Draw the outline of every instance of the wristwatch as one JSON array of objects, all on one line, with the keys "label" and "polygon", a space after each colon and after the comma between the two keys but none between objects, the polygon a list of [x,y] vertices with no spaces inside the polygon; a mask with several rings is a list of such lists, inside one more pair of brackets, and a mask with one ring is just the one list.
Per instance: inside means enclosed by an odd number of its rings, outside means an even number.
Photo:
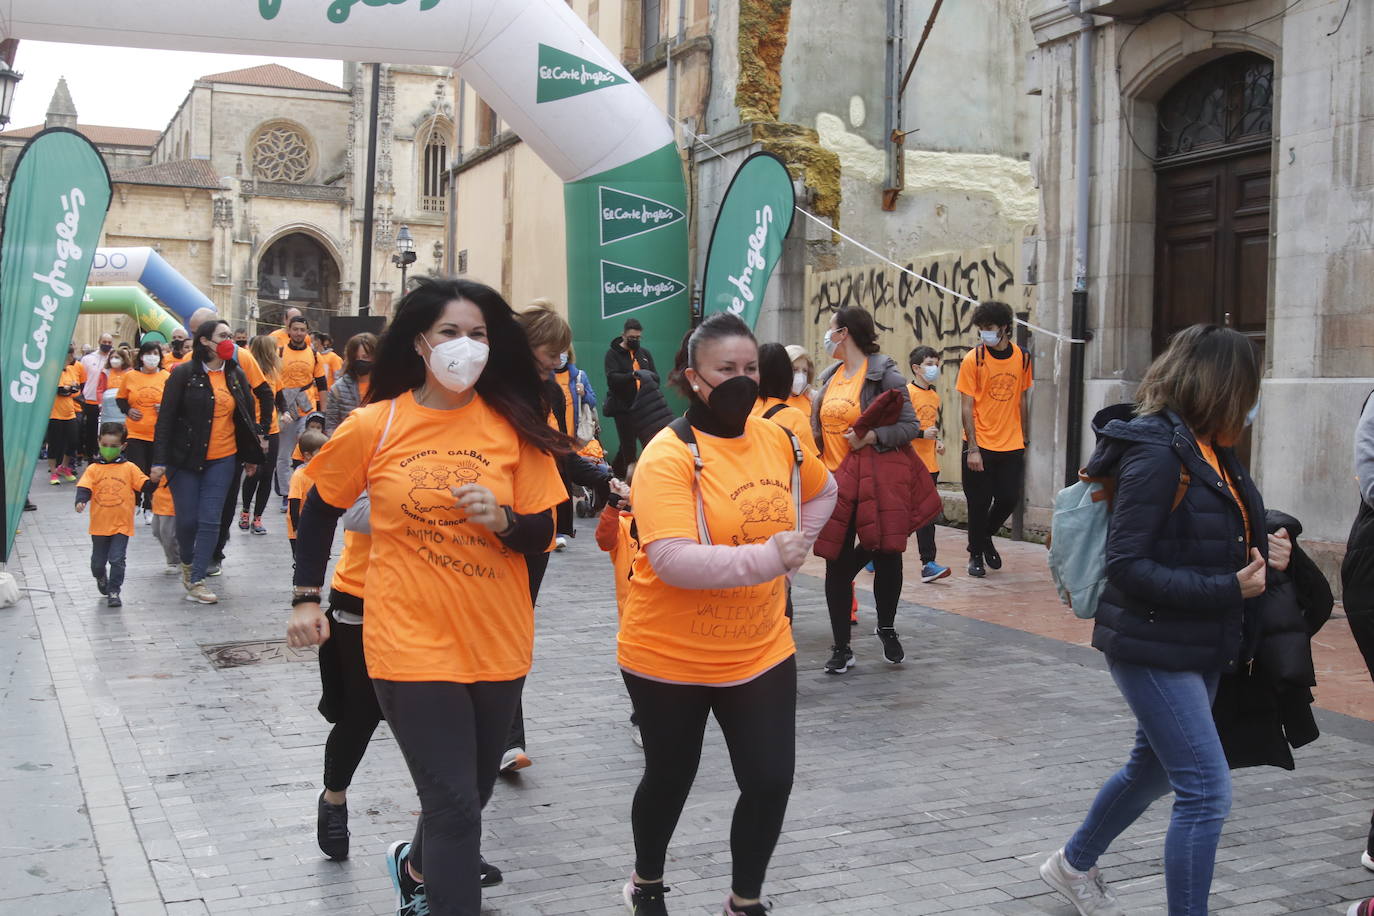
[{"label": "wristwatch", "polygon": [[506,520],[506,526],[500,531],[495,533],[499,537],[503,537],[512,533],[516,525],[516,516],[512,508],[508,505],[504,505],[500,507],[504,513]]}]

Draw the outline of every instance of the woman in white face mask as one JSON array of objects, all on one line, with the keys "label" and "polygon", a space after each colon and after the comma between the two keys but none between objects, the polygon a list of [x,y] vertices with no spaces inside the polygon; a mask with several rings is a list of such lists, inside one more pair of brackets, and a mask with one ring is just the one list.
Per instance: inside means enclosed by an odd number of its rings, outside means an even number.
[{"label": "woman in white face mask", "polygon": [[348,415],[310,465],[312,485],[300,513],[289,642],[294,647],[323,643],[338,622],[321,613],[320,594],[337,520],[366,490],[370,496],[371,551],[365,584],[364,649],[377,699],[411,769],[423,811],[412,842],[396,841],[388,852],[387,864],[403,908],[475,916],[480,911],[480,810],[491,793],[533,648],[533,613],[525,555],[545,552],[554,537],[553,507],[568,498],[554,456],[567,453],[572,442],[547,424],[550,406],[533,353],[511,309],[495,290],[469,281],[420,279],[402,301],[376,352],[368,403]]},{"label": "woman in white face mask", "polygon": [[[146,474],[151,472],[157,418],[169,373],[162,368],[162,353],[160,343],[146,339],[140,346],[136,366],[121,377],[116,400],[119,410],[125,414],[127,437],[124,456]],[[139,513],[145,524],[152,524],[151,497],[140,498]]]},{"label": "woman in white face mask", "polygon": [[812,385],[815,375],[815,368],[810,355],[801,345],[786,345],[785,352],[791,363],[792,372],[790,390],[787,403],[803,412],[809,417],[811,413],[815,390]]}]

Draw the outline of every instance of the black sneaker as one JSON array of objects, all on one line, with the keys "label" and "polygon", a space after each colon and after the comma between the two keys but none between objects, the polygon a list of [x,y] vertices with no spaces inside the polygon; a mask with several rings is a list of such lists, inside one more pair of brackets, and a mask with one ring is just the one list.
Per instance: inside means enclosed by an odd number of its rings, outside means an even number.
[{"label": "black sneaker", "polygon": [[392,843],[387,852],[387,869],[396,893],[396,916],[428,916],[429,908],[423,884],[417,882],[410,876],[406,861],[410,846],[410,841],[399,840]]},{"label": "black sneaker", "polygon": [[117,608],[122,607],[122,601],[118,593],[113,593],[107,596],[107,606],[111,608]]},{"label": "black sneaker", "polygon": [[987,567],[993,570],[1000,570],[1004,564],[999,554],[990,543],[983,551],[983,557],[986,563]]},{"label": "black sneaker", "polygon": [[636,916],[667,916],[667,910],[663,898],[671,889],[660,882],[644,885],[637,884],[632,880],[625,885],[622,892],[622,897],[630,913]]},{"label": "black sneaker", "polygon": [[852,649],[847,646],[833,646],[831,656],[824,666],[825,672],[829,674],[842,674],[855,664]]},{"label": "black sneaker", "polygon": [[986,570],[984,566],[982,555],[974,552],[970,557],[970,561],[968,567],[968,573],[970,577],[977,578],[982,578],[986,576]]},{"label": "black sneaker", "polygon": [[100,576],[96,576],[96,584],[98,592],[103,596],[108,595],[108,579],[102,575]]},{"label": "black sneaker", "polygon": [[335,805],[325,801],[323,790],[317,802],[317,843],[322,852],[332,860],[341,861],[348,858],[349,850],[348,810],[346,804]]},{"label": "black sneaker", "polygon": [[888,628],[878,627],[874,632],[882,642],[884,658],[890,664],[900,664],[904,659],[904,651],[894,628]]},{"label": "black sneaker", "polygon": [[480,857],[480,883],[482,887],[492,887],[502,884],[503,880],[503,874],[501,869],[487,862],[484,857]]}]

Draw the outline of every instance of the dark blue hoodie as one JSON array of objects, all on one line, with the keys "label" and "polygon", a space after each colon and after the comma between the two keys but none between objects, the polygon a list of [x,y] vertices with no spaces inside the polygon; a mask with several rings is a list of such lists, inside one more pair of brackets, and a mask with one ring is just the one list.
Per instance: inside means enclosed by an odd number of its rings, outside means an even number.
[{"label": "dark blue hoodie", "polygon": [[[1242,598],[1236,575],[1247,563],[1251,545],[1267,556],[1265,511],[1260,494],[1230,448],[1216,448],[1217,456],[1244,499],[1253,530],[1247,542],[1243,516],[1228,486],[1204,458],[1190,429],[1172,412],[1134,417],[1131,405],[1117,405],[1099,412],[1092,421],[1099,441],[1087,469],[1088,475],[1116,477],[1117,487],[1107,542],[1108,581],[1095,618],[1093,645],[1115,660],[1173,670],[1233,672],[1244,666],[1246,608],[1253,603]],[[1171,510],[1185,467],[1191,480],[1178,507]]]}]

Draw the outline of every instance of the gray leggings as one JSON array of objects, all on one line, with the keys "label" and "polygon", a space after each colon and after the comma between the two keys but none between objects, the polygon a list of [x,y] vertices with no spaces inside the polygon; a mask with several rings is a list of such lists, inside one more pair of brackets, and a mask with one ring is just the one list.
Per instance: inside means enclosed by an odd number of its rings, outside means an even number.
[{"label": "gray leggings", "polygon": [[421,803],[422,810],[408,858],[413,869],[424,876],[427,899],[433,916],[478,916],[481,908],[480,865],[481,811],[493,791],[513,714],[523,686],[524,677],[511,681],[474,683],[373,681],[378,701],[407,763]]}]

